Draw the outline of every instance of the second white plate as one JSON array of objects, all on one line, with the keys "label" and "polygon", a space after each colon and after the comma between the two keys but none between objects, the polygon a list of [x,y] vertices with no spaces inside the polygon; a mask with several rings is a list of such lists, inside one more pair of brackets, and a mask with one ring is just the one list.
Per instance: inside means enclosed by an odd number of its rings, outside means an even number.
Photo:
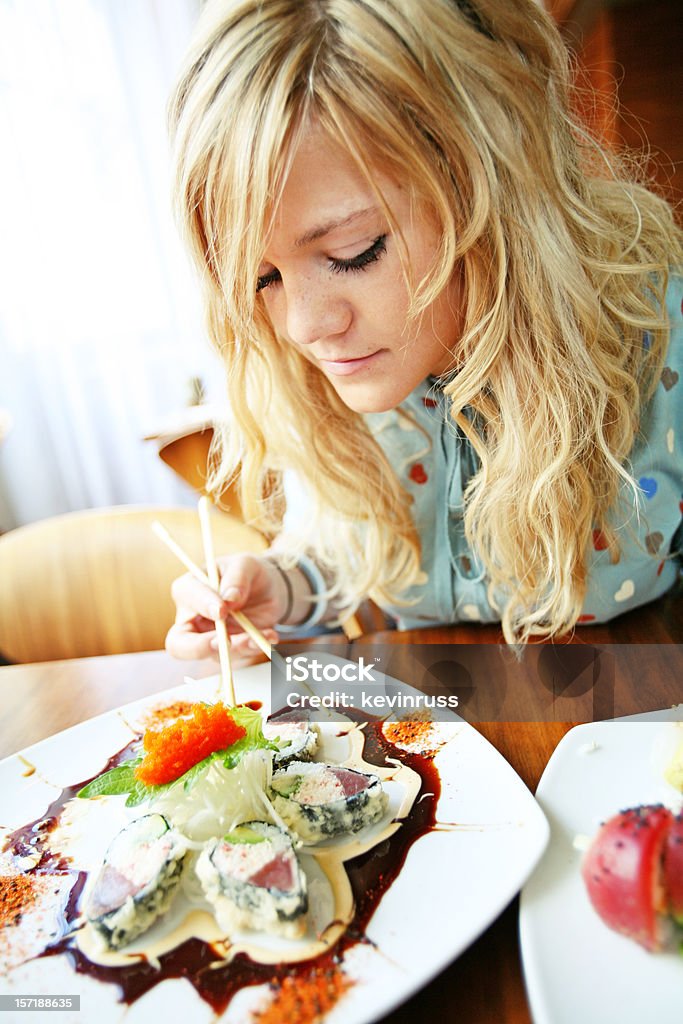
[{"label": "second white plate", "polygon": [[624,1024],[640,1024],[651,1019],[659,1024],[679,1024],[682,1015],[683,959],[676,953],[649,954],[636,943],[606,928],[590,905],[580,874],[582,853],[573,846],[576,835],[593,836],[601,823],[627,807],[660,802],[677,811],[682,798],[664,779],[663,770],[666,760],[667,732],[675,728],[662,720],[680,718],[679,712],[641,716],[639,721],[626,720],[582,725],[571,730],[558,745],[540,781],[536,796],[550,823],[551,837],[545,856],[523,890],[521,904],[520,929],[526,986],[535,1024],[603,1024],[614,1021]]}]

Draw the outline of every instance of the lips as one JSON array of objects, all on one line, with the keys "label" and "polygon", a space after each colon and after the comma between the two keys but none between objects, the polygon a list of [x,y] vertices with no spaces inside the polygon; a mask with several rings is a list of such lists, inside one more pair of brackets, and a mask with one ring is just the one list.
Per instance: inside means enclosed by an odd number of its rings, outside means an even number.
[{"label": "lips", "polygon": [[326,358],[318,358],[318,362],[321,368],[327,373],[336,376],[348,376],[357,372],[371,365],[381,354],[383,350],[379,350],[367,356],[350,358],[346,357],[338,359]]}]

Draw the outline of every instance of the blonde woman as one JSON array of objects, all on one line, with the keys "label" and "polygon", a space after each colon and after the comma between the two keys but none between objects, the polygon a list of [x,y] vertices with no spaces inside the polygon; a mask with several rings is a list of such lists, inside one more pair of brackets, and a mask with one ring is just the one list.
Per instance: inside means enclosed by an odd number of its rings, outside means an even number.
[{"label": "blonde woman", "polygon": [[[683,493],[683,359],[681,239],[666,203],[638,184],[573,121],[569,60],[553,22],[532,0],[218,0],[207,5],[171,106],[178,211],[202,279],[210,335],[226,366],[230,416],[214,473],[217,486],[238,473],[245,516],[275,539],[267,556],[222,559],[222,602],[187,576],[173,588],[179,615],[167,641],[172,654],[195,658],[214,652],[212,620],[240,607],[271,634],[336,619],[369,595],[404,626],[465,620],[499,621],[509,643],[566,633],[578,622],[604,620],[663,594],[676,580]],[[288,504],[283,481],[296,480],[299,515]]]}]

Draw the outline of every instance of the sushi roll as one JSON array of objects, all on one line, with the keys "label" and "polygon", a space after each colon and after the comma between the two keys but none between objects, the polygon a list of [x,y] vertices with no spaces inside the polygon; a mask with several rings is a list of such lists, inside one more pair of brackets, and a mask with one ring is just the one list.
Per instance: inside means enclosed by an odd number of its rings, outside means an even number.
[{"label": "sushi roll", "polygon": [[290,837],[275,825],[258,821],[252,821],[239,826],[222,838],[209,840],[197,861],[196,870],[206,897],[213,907],[219,925],[229,934],[236,929],[251,929],[264,931],[290,938],[299,938],[305,931],[308,906],[306,878],[297,860]]},{"label": "sushi roll", "polygon": [[292,762],[285,768],[274,773],[271,782],[271,799],[276,810],[287,824],[306,842],[314,843],[339,834],[356,832],[381,818],[386,810],[387,797],[377,776],[341,766],[314,763]]},{"label": "sushi roll", "polygon": [[318,749],[318,731],[301,712],[291,711],[272,718],[263,725],[263,733],[267,739],[277,742],[278,750],[274,755],[273,762],[273,767],[277,769],[284,767],[293,760],[309,761]]},{"label": "sushi roll", "polygon": [[148,814],[133,821],[118,834],[110,845],[90,895],[86,911],[87,919],[102,937],[109,949],[116,950],[126,945],[145,931],[168,909],[180,880],[186,851],[185,845],[161,814]]}]

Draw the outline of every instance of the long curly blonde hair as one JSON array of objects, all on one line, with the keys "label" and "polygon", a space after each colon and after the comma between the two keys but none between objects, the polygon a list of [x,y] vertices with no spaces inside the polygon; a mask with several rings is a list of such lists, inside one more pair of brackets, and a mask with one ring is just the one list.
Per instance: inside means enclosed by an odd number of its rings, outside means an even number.
[{"label": "long curly blonde hair", "polygon": [[602,151],[572,116],[572,75],[567,53],[552,19],[530,0],[217,0],[207,5],[170,107],[178,214],[203,281],[210,336],[227,369],[230,412],[213,481],[217,488],[238,474],[245,517],[275,535],[282,525],[282,469],[293,468],[307,489],[310,511],[304,543],[334,580],[333,596],[344,612],[369,595],[381,604],[396,603],[420,577],[420,550],[407,495],[362,417],[345,406],[322,373],[273,329],[255,289],[265,239],[302,131],[314,119],[346,149],[371,184],[374,166],[390,171],[433,211],[442,230],[430,274],[412,289],[411,317],[418,318],[458,271],[463,276],[464,328],[455,355],[457,369],[445,386],[452,416],[475,448],[481,465],[465,492],[466,535],[487,568],[490,600],[498,610],[509,642],[571,630],[582,609],[592,529],[601,530],[616,560],[619,534],[608,514],[626,486],[638,498],[626,461],[636,438],[641,412],[656,384],[669,337],[664,301],[669,265],[683,263],[681,240],[668,205],[637,182],[616,157]]}]

